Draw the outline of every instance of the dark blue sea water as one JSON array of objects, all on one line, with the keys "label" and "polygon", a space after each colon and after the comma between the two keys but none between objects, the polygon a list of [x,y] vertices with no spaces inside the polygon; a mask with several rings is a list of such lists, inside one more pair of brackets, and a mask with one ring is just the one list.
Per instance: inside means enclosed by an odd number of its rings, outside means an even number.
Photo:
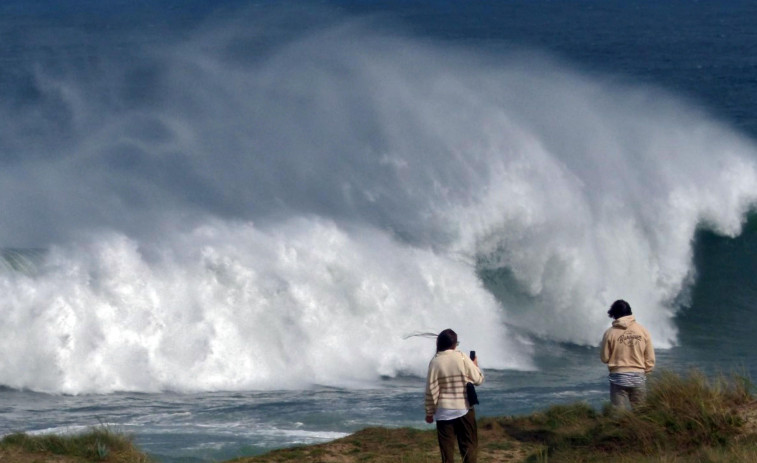
[{"label": "dark blue sea water", "polygon": [[488,378],[480,394],[479,415],[521,414],[556,403],[584,400],[599,408],[607,398],[606,373],[595,347],[609,322],[605,312],[614,299],[625,298],[654,337],[660,369],[756,374],[753,309],[757,286],[757,6],[754,2],[640,1],[327,1],[309,2],[201,1],[4,1],[0,7],[0,314],[0,432],[67,433],[102,425],[133,434],[138,444],[163,462],[205,462],[261,453],[272,448],[331,440],[370,425],[422,427],[423,379],[434,341],[416,334],[452,327],[460,334],[463,350],[476,349]]}]

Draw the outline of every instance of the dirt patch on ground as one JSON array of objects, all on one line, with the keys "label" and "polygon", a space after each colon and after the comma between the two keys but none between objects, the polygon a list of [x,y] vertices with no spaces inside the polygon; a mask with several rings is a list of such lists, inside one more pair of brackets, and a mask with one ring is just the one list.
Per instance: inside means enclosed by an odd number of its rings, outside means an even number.
[{"label": "dirt patch on ground", "polygon": [[737,412],[738,416],[744,421],[742,428],[742,434],[744,436],[757,434],[757,400],[756,400],[740,407]]}]

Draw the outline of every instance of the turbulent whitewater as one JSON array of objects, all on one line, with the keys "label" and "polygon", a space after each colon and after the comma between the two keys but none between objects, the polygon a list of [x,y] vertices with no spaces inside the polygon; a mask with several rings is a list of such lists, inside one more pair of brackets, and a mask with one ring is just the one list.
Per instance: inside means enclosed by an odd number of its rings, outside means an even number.
[{"label": "turbulent whitewater", "polygon": [[675,345],[678,335],[672,319],[695,278],[691,243],[700,228],[735,237],[757,197],[757,146],[697,107],[658,89],[638,86],[613,76],[594,76],[553,59],[521,51],[497,54],[423,41],[387,30],[379,34],[366,21],[332,21],[281,36],[275,18],[253,16],[237,23],[211,24],[166,43],[109,35],[102,44],[87,34],[49,40],[54,54],[28,52],[8,93],[27,95],[1,102],[0,202],[6,219],[0,225],[0,241],[5,247],[1,268],[0,385],[55,393],[244,390],[303,387],[312,384],[365,387],[383,376],[423,375],[433,346],[426,338],[403,338],[415,332],[455,328],[465,345],[485,353],[487,369],[531,369],[533,338],[593,346],[607,324],[606,309],[617,297],[629,300],[660,348]]}]

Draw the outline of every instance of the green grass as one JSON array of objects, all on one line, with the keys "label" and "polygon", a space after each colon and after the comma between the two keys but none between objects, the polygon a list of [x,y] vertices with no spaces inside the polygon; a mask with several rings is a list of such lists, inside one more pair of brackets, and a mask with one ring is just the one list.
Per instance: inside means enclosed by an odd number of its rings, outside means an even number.
[{"label": "green grass", "polygon": [[127,463],[148,463],[152,461],[134,445],[130,437],[103,427],[97,427],[85,433],[70,435],[45,435],[33,436],[23,433],[17,433],[5,436],[0,442],[0,450],[13,450],[27,454],[51,455],[69,458],[72,461]]},{"label": "green grass", "polygon": [[612,457],[613,461],[670,461],[754,461],[755,441],[736,439],[743,436],[745,420],[741,412],[753,402],[751,383],[740,376],[722,377],[711,380],[700,372],[692,371],[686,377],[663,371],[652,379],[646,402],[632,412],[618,411],[608,406],[600,413],[585,404],[554,406],[542,412],[519,418],[503,419],[501,425],[507,433],[519,440],[542,443],[545,447],[544,455],[533,455],[528,461],[603,461]]}]

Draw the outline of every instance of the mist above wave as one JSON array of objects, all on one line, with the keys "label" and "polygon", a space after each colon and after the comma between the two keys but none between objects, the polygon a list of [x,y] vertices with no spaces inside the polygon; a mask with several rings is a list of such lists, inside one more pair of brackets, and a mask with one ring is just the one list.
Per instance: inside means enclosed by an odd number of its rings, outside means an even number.
[{"label": "mist above wave", "polygon": [[[9,362],[0,384],[63,392],[173,389],[202,390],[358,383],[404,371],[422,374],[430,352],[426,340],[401,338],[411,332],[455,328],[463,338],[475,339],[485,367],[529,368],[529,346],[519,340],[521,332],[576,344],[595,344],[607,324],[606,307],[616,298],[628,299],[661,348],[676,343],[675,303],[693,277],[691,241],[698,226],[735,236],[757,193],[754,144],[697,109],[660,91],[583,73],[530,53],[487,54],[375,31],[371,22],[340,22],[322,28],[288,29],[279,16],[243,16],[244,21],[207,25],[192,36],[164,44],[134,42],[114,58],[89,34],[70,39],[88,50],[86,57],[61,49],[51,57],[22,56],[26,74],[12,104],[3,104],[0,203],[10,220],[0,224],[0,239],[12,246],[54,245],[38,275],[2,273],[3,312],[13,314],[0,337],[0,351]],[[506,273],[482,285],[481,272]]]}]

